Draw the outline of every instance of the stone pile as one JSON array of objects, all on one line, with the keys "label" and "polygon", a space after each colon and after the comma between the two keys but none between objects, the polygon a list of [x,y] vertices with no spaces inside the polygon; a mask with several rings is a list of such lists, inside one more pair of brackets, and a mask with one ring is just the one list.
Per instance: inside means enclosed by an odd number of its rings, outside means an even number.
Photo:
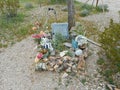
[{"label": "stone pile", "polygon": [[34,70],[44,71],[48,70],[49,71],[64,72],[64,71],[68,73],[74,72],[77,73],[79,69],[80,70],[83,70],[85,65],[85,60],[84,59],[85,55],[84,54],[78,57],[62,56],[64,57],[56,56],[49,56],[49,58],[44,58],[39,61],[40,62],[36,64],[36,69]]},{"label": "stone pile", "polygon": [[[80,35],[78,36],[73,40],[72,39],[72,43],[67,42],[62,44],[69,49],[66,50],[61,52],[55,52],[58,50],[54,50],[54,47],[53,49],[52,44],[49,39],[48,39],[46,34],[45,34],[42,30],[38,36],[37,34],[37,38],[39,42],[39,47],[40,45],[38,52],[39,50],[39,52],[35,59],[35,66],[36,64],[35,69],[37,71],[54,71],[60,73],[60,72],[69,73],[77,73],[82,70],[83,71],[84,71],[85,65],[85,59],[87,58],[88,54],[87,41],[84,37]],[[36,34],[34,37],[36,38]],[[39,35],[39,40],[38,38]]]}]

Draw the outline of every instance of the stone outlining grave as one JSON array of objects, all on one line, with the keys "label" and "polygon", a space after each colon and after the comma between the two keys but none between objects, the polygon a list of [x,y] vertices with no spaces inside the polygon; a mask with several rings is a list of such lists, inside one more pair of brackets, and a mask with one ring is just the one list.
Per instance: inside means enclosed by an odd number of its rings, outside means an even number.
[{"label": "stone outlining grave", "polygon": [[[81,41],[85,41],[86,40],[82,40],[86,38],[83,38],[79,40],[75,40],[76,44],[80,43],[79,44],[77,48],[74,48],[72,44],[75,44],[71,42],[73,41],[72,40],[68,40],[68,42],[61,43],[67,48],[66,49],[62,51],[59,51],[55,49],[54,48],[52,45],[52,40],[47,37],[49,33],[46,33],[42,31],[38,34],[37,33],[37,37],[35,38],[35,35],[34,38],[36,39],[40,42],[38,45],[38,49],[37,47],[39,53],[38,54],[35,59],[35,70],[38,71],[54,71],[60,73],[66,73],[65,76],[70,73],[85,73],[85,60],[88,56],[87,40],[85,43]],[[68,37],[69,35],[68,36],[68,31],[65,31],[65,33],[61,32],[63,37]],[[66,29],[64,30],[67,30],[66,23],[65,25]],[[53,32],[57,33],[58,32],[53,30]],[[59,27],[58,33],[61,29]],[[76,37],[76,38],[77,39],[79,36]],[[57,28],[54,29],[57,30]],[[62,27],[61,25],[60,27]]]}]

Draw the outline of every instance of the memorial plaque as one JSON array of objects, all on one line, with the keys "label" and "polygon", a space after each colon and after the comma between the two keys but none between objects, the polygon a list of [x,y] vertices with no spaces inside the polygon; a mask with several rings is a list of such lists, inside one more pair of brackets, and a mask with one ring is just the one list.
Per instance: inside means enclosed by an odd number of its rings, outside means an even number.
[{"label": "memorial plaque", "polygon": [[60,33],[60,34],[66,38],[69,38],[68,27],[68,23],[54,23],[51,25],[52,29],[52,34],[53,36]]}]

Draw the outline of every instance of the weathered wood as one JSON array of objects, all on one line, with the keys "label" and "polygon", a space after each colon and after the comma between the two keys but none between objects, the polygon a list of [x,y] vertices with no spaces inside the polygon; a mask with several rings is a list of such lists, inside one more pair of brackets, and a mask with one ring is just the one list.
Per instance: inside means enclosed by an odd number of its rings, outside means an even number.
[{"label": "weathered wood", "polygon": [[75,20],[74,16],[75,12],[74,5],[74,1],[72,0],[67,0],[68,12],[68,30],[72,29],[70,28],[74,26],[75,26]]},{"label": "weathered wood", "polygon": [[100,47],[101,47],[101,44],[94,42],[94,41],[87,38],[87,41],[96,45]]}]

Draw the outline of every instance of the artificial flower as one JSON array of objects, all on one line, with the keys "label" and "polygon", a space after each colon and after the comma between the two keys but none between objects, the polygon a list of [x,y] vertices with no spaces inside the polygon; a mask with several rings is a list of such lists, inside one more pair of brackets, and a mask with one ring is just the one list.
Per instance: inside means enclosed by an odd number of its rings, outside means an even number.
[{"label": "artificial flower", "polygon": [[40,52],[37,56],[38,59],[41,59],[44,55],[41,53]]}]

